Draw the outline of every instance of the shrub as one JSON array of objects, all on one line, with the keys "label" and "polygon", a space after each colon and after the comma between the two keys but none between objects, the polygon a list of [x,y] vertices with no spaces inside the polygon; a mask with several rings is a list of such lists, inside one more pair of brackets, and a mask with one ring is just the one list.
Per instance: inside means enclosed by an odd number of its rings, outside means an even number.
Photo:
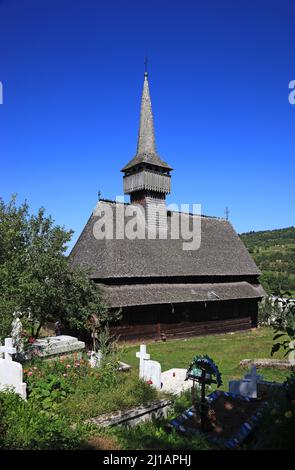
[{"label": "shrub", "polygon": [[39,449],[72,449],[79,448],[87,433],[87,428],[84,426],[71,427],[70,422],[63,417],[56,415],[50,415],[37,407],[33,402],[23,400],[17,395],[10,392],[0,392],[0,449],[28,449],[32,450]]},{"label": "shrub", "polygon": [[58,359],[51,361],[42,361],[37,359],[28,366],[24,368],[24,376],[27,383],[28,391],[28,397],[30,401],[36,403],[41,408],[48,411],[55,411],[58,404],[75,391],[75,387],[79,381],[89,373],[90,369],[87,361],[83,359],[80,360],[74,358],[70,359]]},{"label": "shrub", "polygon": [[[272,355],[281,349],[285,350],[285,356],[294,351],[295,333],[295,304],[294,300],[287,298],[282,299],[281,315],[277,318],[275,323],[274,330],[275,334],[273,340],[278,342],[273,344],[271,355]],[[280,339],[280,341],[276,340]]]},{"label": "shrub", "polygon": [[274,300],[272,296],[266,296],[260,303],[259,301],[258,316],[258,322],[259,326],[268,326],[274,323],[277,318],[277,317],[281,315],[281,309],[277,300]]}]

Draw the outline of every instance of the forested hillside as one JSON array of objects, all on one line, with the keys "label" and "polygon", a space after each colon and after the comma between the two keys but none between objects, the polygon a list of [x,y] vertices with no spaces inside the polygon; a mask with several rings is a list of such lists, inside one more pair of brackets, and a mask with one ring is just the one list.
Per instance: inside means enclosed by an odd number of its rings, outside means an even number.
[{"label": "forested hillside", "polygon": [[241,234],[240,236],[246,246],[260,269],[263,273],[261,277],[261,282],[268,293],[277,293],[282,290],[289,290],[295,293],[295,227],[292,226],[287,228],[267,231],[250,232]]}]

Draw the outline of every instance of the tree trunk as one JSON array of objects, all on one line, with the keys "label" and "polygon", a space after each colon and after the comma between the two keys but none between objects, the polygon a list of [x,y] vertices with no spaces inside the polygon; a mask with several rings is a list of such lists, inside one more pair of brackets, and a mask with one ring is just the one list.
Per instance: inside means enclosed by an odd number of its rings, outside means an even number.
[{"label": "tree trunk", "polygon": [[34,337],[36,338],[34,339],[37,339],[40,333],[40,331],[43,325],[42,323],[39,323],[38,327],[36,331],[36,333]]}]

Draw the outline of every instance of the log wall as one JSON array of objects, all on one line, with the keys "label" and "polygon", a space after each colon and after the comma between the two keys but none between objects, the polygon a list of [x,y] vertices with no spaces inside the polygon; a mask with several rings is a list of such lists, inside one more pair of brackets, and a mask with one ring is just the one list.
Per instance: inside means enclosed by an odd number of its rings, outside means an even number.
[{"label": "log wall", "polygon": [[250,330],[252,321],[250,316],[223,320],[200,322],[161,323],[149,324],[118,326],[114,326],[110,328],[112,334],[114,334],[119,337],[119,341],[146,340],[157,340],[182,338],[186,338],[196,336],[212,334],[220,334],[230,332]]}]

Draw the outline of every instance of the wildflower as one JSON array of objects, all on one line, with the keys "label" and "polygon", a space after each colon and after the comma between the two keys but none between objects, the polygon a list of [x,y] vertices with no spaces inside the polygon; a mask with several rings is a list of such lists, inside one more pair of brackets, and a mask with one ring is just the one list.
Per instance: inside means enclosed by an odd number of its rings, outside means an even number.
[{"label": "wildflower", "polygon": [[67,377],[67,374],[65,373],[62,374],[64,375],[62,376]]},{"label": "wildflower", "polygon": [[31,371],[29,371],[27,375],[29,376],[33,375],[33,372]]},{"label": "wildflower", "polygon": [[66,365],[67,368],[71,368],[71,365],[69,364]]},{"label": "wildflower", "polygon": [[75,364],[75,367],[79,367],[80,365],[79,361],[78,363],[77,361]]},{"label": "wildflower", "polygon": [[293,414],[291,410],[289,410],[285,412],[285,417],[287,418],[291,418]]},{"label": "wildflower", "polygon": [[38,370],[38,369],[35,365],[33,368],[34,370]]}]

